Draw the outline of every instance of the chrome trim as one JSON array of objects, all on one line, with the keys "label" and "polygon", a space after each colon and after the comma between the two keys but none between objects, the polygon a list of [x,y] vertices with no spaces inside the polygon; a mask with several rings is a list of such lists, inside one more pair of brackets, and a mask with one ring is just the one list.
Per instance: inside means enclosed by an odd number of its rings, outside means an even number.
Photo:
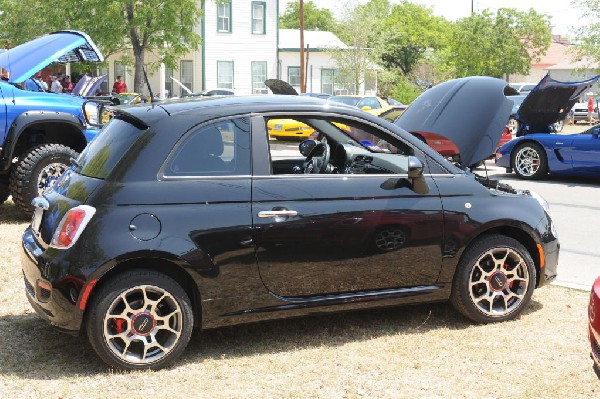
[{"label": "chrome trim", "polygon": [[34,207],[43,209],[44,210],[48,210],[49,208],[49,204],[48,200],[44,197],[42,196],[38,196],[33,199],[31,203]]},{"label": "chrome trim", "polygon": [[258,217],[263,218],[277,217],[288,216],[296,216],[298,215],[297,211],[289,210],[282,210],[276,211],[272,210],[274,211],[262,211],[258,212]]}]

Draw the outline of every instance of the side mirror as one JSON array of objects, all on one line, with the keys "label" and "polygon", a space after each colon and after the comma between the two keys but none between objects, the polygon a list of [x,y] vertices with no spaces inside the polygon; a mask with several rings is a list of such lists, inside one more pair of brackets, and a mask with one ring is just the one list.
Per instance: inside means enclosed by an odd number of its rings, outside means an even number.
[{"label": "side mirror", "polygon": [[308,156],[318,143],[318,141],[316,140],[305,140],[299,144],[299,149],[300,153],[304,156]]},{"label": "side mirror", "polygon": [[423,165],[421,161],[415,156],[409,156],[408,161],[408,177],[414,179],[421,177],[422,177],[423,171]]}]

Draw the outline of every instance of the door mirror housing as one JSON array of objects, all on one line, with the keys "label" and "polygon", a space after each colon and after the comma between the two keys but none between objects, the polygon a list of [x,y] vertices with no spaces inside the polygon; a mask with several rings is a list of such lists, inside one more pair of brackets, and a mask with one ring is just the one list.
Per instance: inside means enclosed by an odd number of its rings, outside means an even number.
[{"label": "door mirror housing", "polygon": [[421,161],[415,156],[409,156],[408,161],[408,177],[413,179],[421,177],[423,173],[423,165]]}]

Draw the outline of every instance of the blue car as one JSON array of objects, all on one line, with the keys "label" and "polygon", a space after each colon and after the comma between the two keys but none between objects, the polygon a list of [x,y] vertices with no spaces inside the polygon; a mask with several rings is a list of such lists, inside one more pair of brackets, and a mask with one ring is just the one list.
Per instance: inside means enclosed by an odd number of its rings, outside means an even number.
[{"label": "blue car", "polygon": [[516,116],[520,124],[520,136],[499,148],[495,162],[497,166],[505,167],[508,173],[513,172],[522,179],[541,179],[549,174],[557,175],[600,176],[600,125],[594,126],[582,133],[566,135],[553,133],[552,124],[564,119],[579,97],[583,95],[600,77],[599,75],[583,82],[559,82],[546,75],[522,103]]}]

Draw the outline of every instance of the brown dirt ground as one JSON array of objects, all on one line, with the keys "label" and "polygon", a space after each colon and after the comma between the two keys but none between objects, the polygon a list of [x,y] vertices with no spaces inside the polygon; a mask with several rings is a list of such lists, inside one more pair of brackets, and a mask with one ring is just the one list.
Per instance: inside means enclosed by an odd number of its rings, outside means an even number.
[{"label": "brown dirt ground", "polygon": [[185,353],[173,367],[162,371],[125,373],[107,370],[84,339],[65,335],[52,329],[33,312],[26,300],[19,260],[19,238],[27,223],[18,217],[12,202],[0,206],[0,398],[96,398],[117,397],[140,398],[173,398],[177,397],[222,398],[253,397],[270,398],[600,398],[600,382],[592,369],[586,332],[588,293],[554,286],[536,290],[531,305],[516,321],[490,325],[475,325],[464,319],[446,304],[430,304],[261,323],[196,333]]}]

